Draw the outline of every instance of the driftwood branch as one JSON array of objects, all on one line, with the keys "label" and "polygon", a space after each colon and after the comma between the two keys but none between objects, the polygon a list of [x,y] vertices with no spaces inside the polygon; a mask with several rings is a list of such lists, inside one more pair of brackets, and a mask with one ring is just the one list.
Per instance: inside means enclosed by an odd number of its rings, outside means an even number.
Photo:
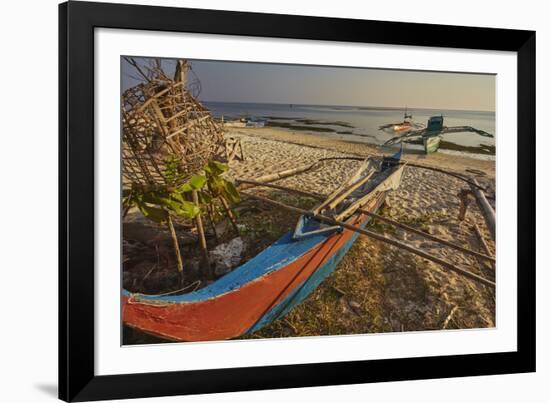
[{"label": "driftwood branch", "polygon": [[469,197],[472,193],[470,190],[466,189],[461,189],[458,194],[459,200],[460,200],[460,204],[458,218],[459,221],[464,221],[469,203],[470,201],[470,197]]}]

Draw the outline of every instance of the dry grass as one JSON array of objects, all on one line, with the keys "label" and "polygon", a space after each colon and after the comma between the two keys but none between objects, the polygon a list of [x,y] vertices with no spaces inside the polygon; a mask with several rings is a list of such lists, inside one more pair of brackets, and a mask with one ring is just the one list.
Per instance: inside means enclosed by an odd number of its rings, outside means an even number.
[{"label": "dry grass", "polygon": [[[450,329],[482,328],[495,326],[495,307],[494,292],[452,273],[428,261],[365,237],[359,237],[353,246],[333,272],[310,296],[283,318],[250,335],[242,336],[243,339],[355,334]],[[256,202],[246,201],[238,220],[241,227],[241,235],[248,245],[245,260],[252,258],[278,239],[284,233],[294,228],[298,215]],[[444,213],[432,211],[413,216],[408,216],[386,206],[379,213],[420,229],[425,230],[448,219]],[[289,204],[310,209],[316,202],[312,199],[265,190],[265,195]],[[369,225],[371,229],[388,237],[399,238],[401,234],[394,227],[374,219]],[[140,344],[160,341],[150,337],[143,338],[139,334],[133,336]],[[487,276],[492,269],[480,264],[473,270]]]},{"label": "dry grass", "polygon": [[[444,270],[425,260],[367,238],[360,237],[331,275],[310,296],[283,318],[244,338],[265,338],[373,333],[449,329],[481,328],[494,326],[495,305],[493,292]],[[440,214],[431,212],[404,222],[421,229],[440,220]],[[392,237],[396,235],[394,227],[374,220],[370,225],[371,229]],[[389,208],[380,213],[388,216]]]}]

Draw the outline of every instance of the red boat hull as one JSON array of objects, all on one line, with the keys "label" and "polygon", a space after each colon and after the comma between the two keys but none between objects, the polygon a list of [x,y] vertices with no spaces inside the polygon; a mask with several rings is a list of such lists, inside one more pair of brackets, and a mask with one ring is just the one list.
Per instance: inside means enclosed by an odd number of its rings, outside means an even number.
[{"label": "red boat hull", "polygon": [[[202,301],[160,304],[156,302],[136,301],[131,297],[123,297],[123,320],[127,325],[164,338],[181,341],[200,341],[230,339],[241,335],[251,328],[272,308],[279,303],[323,265],[349,241],[354,232],[345,229],[341,232],[333,234],[319,245],[286,266],[244,285],[237,290]],[[360,214],[349,222],[353,225],[359,225],[369,217]]]}]

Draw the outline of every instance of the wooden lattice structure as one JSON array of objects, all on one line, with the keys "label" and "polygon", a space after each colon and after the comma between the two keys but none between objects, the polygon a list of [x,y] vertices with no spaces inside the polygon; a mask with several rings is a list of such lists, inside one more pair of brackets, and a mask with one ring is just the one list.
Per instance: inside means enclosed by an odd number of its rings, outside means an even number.
[{"label": "wooden lattice structure", "polygon": [[[210,113],[185,87],[185,80],[173,80],[162,77],[135,86],[125,91],[122,96],[122,120],[123,130],[122,153],[123,167],[122,172],[124,185],[138,185],[146,188],[172,186],[185,182],[191,176],[200,171],[207,162],[215,158],[225,147],[222,127],[213,118]],[[178,175],[176,179],[169,171],[168,166],[172,167],[177,166]]]},{"label": "wooden lattice structure", "polygon": [[243,161],[245,160],[245,155],[243,147],[240,138],[227,137],[225,141],[224,156],[227,163],[229,163],[234,160],[238,160]]}]

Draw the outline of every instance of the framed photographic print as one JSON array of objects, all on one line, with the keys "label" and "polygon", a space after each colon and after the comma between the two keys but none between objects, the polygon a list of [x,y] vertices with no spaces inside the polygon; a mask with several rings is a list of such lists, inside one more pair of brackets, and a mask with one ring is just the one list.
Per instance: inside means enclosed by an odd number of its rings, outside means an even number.
[{"label": "framed photographic print", "polygon": [[526,31],[98,3],[70,2],[60,5],[60,319],[59,396],[65,401],[79,401],[525,372],[535,371],[535,184],[535,32]]}]

